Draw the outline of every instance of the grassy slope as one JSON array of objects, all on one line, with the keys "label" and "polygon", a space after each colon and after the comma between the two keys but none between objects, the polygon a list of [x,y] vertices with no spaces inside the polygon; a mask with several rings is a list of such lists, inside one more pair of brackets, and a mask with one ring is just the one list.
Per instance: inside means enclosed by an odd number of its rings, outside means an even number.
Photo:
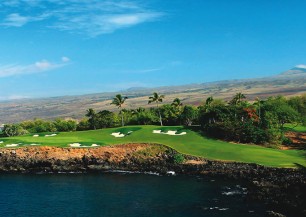
[{"label": "grassy slope", "polygon": [[[10,138],[2,138],[0,141],[4,142],[0,147],[4,147],[5,144],[20,143],[30,144],[35,143],[53,146],[68,147],[68,144],[76,142],[86,145],[96,144],[103,145],[108,145],[132,143],[156,143],[166,145],[182,153],[191,155],[204,157],[208,159],[256,163],[268,166],[283,167],[293,167],[297,164],[306,166],[306,151],[290,150],[279,150],[252,145],[233,144],[212,139],[206,138],[194,131],[184,129],[187,133],[187,135],[179,136],[174,136],[159,134],[153,134],[152,131],[158,129],[162,129],[162,127],[154,126],[134,126],[136,127],[115,128],[92,131],[75,132],[61,133],[54,137],[38,137],[26,136]],[[113,132],[117,132],[121,131],[127,132],[131,130],[134,132],[130,135],[122,138],[116,138],[110,135]],[[166,127],[167,130],[172,129],[182,129],[182,127]]]},{"label": "grassy slope", "polygon": [[285,126],[284,126],[286,130],[291,131],[303,133],[306,133],[306,126],[302,126],[300,125],[296,126],[292,124],[285,124]]}]

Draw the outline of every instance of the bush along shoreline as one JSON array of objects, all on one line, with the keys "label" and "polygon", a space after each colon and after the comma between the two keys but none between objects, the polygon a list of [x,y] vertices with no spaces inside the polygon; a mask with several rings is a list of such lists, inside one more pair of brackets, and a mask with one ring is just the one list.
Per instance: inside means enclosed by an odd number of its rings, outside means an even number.
[{"label": "bush along shoreline", "polygon": [[306,174],[305,169],[298,169],[276,168],[266,167],[255,164],[229,162],[213,161],[202,158],[185,155],[181,154],[170,148],[165,146],[153,144],[128,144],[126,145],[120,145],[96,148],[92,149],[88,148],[77,149],[73,148],[41,147],[6,148],[0,150],[0,173],[44,173],[75,172],[81,173],[114,171],[119,170],[139,172],[152,172],[164,175],[170,174],[193,175],[207,177],[218,177],[245,181],[248,189],[247,200],[254,201],[259,201],[265,203],[272,216],[305,216],[306,212],[306,198],[303,192],[306,190]]}]

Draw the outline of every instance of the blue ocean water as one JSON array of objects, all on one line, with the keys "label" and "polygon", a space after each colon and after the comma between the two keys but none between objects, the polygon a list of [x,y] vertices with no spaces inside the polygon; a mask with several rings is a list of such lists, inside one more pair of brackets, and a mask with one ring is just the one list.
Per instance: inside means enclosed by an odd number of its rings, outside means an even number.
[{"label": "blue ocean water", "polygon": [[204,216],[211,217],[264,216],[264,206],[260,204],[250,204],[246,202],[245,195],[247,191],[242,184],[237,182],[219,179],[209,179],[185,176],[161,176],[141,174],[117,173],[104,173],[100,174],[29,174],[25,175],[19,174],[0,174],[0,216],[40,216],[48,217],[61,216],[96,216],[129,217],[152,216],[165,217],[163,216],[183,217]]}]

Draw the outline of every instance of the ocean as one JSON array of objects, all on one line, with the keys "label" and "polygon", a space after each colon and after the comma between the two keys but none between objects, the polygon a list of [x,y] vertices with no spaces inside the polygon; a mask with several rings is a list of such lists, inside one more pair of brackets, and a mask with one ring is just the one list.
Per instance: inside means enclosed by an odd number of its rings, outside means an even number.
[{"label": "ocean", "polygon": [[0,216],[29,216],[36,217],[72,216],[76,217],[81,216],[141,217],[145,216],[168,217],[193,217],[197,216],[218,217],[224,216],[229,217],[233,217],[242,216],[247,217],[264,216],[265,208],[263,204],[257,203],[249,203],[246,199],[247,190],[241,182],[237,181],[231,181],[218,178],[203,178],[192,176],[160,176],[152,174],[143,174],[120,172],[109,172],[111,173],[87,174],[0,174]]}]

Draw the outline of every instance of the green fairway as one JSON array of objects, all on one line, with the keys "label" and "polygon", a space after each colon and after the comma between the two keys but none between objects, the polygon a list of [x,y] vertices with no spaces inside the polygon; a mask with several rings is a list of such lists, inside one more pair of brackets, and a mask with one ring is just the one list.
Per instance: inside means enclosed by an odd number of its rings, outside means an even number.
[{"label": "green fairway", "polygon": [[285,128],[286,131],[292,131],[297,132],[306,133],[306,126],[298,125],[298,126],[291,124],[285,124],[284,128]]},{"label": "green fairway", "polygon": [[[130,126],[132,127],[113,128],[91,131],[84,131],[60,133],[55,136],[45,137],[46,134],[39,134],[38,138],[31,135],[9,138],[0,138],[0,147],[6,147],[6,145],[17,144],[19,148],[25,145],[35,144],[62,147],[69,147],[69,144],[78,143],[82,146],[91,146],[93,143],[101,146],[132,143],[153,143],[166,145],[182,153],[196,156],[200,156],[208,159],[217,160],[232,161],[254,163],[268,166],[281,167],[294,167],[298,165],[306,166],[306,151],[294,150],[280,150],[253,145],[233,144],[208,138],[199,134],[198,132],[180,127],[137,126]],[[180,133],[185,132],[188,134],[182,135],[172,135],[153,133],[153,130],[160,130],[164,133],[170,130],[176,130]],[[118,138],[111,135],[113,133],[117,133],[130,134],[122,138]]]}]

